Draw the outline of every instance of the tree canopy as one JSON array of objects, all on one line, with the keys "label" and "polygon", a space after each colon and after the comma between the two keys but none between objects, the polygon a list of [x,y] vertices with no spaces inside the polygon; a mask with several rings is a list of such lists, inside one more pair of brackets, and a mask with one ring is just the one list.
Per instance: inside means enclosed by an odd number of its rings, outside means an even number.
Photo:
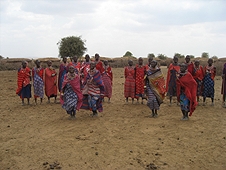
[{"label": "tree canopy", "polygon": [[133,57],[133,54],[129,51],[128,51],[122,56],[125,57]]},{"label": "tree canopy", "polygon": [[157,57],[162,60],[168,59],[167,58],[167,56],[163,54],[158,54],[158,56]]},{"label": "tree canopy", "polygon": [[174,56],[174,57],[181,58],[185,58],[185,56],[179,53],[175,53]]},{"label": "tree canopy", "polygon": [[207,52],[203,52],[201,56],[201,58],[209,58],[209,54]]},{"label": "tree canopy", "polygon": [[153,53],[149,53],[147,57],[148,58],[155,58],[155,55]]},{"label": "tree canopy", "polygon": [[88,49],[85,46],[85,40],[83,40],[82,41],[81,36],[68,36],[70,37],[65,37],[60,40],[57,44],[59,49],[59,57],[69,57],[71,58],[75,56],[75,55],[79,57],[83,56],[85,52]]}]

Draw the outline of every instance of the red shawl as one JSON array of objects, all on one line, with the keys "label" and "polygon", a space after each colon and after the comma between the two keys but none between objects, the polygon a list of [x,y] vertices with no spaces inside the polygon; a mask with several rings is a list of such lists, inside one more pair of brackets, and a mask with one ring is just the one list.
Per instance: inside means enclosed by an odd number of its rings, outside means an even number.
[{"label": "red shawl", "polygon": [[197,79],[202,81],[204,77],[204,71],[202,66],[199,66],[199,68],[196,68],[195,66],[194,70],[194,74],[193,75],[194,79]]},{"label": "red shawl", "polygon": [[82,75],[84,76],[80,78],[82,79],[81,82],[82,80],[82,84],[85,80],[88,74],[88,72],[90,69],[90,62],[83,62],[80,70],[81,74]]},{"label": "red shawl", "polygon": [[211,74],[211,78],[213,81],[216,75],[216,68],[212,65],[213,66],[209,66],[207,65],[204,69],[204,75],[206,75],[206,73],[210,73]]},{"label": "red shawl", "polygon": [[167,74],[166,87],[166,91],[168,91],[168,88],[171,75],[170,72],[172,70],[176,70],[176,72],[179,72],[180,68],[181,67],[177,65],[173,65],[172,62],[169,66]]},{"label": "red shawl", "polygon": [[132,76],[135,80],[135,71],[134,67],[127,66],[126,68],[125,66],[124,75],[126,79],[128,76]]},{"label": "red shawl", "polygon": [[52,74],[56,74],[56,73],[55,69],[49,68],[50,67],[46,68],[45,69],[45,92],[47,97],[50,97],[52,95],[57,95],[57,75],[53,76],[52,75]]},{"label": "red shawl", "polygon": [[101,73],[104,71],[103,64],[101,61],[97,61],[99,62],[96,62],[96,69]]},{"label": "red shawl", "polygon": [[26,67],[27,68],[20,68],[18,71],[17,83],[18,87],[16,91],[16,94],[19,94],[23,87],[27,86],[30,82],[31,71],[30,68]]},{"label": "red shawl", "polygon": [[[68,79],[68,75],[66,74],[64,77],[64,79],[62,85],[62,90],[66,85],[68,82],[71,86],[73,90],[77,95],[78,97],[78,101],[77,105],[76,110],[79,110],[81,108],[83,100],[83,95],[80,89],[80,79],[78,74],[76,74],[74,78],[72,80]],[[62,98],[60,99],[62,105],[64,102]]]},{"label": "red shawl", "polygon": [[193,75],[194,69],[194,65],[191,61],[191,63],[187,63],[187,67],[188,71],[191,75]]},{"label": "red shawl", "polygon": [[41,68],[33,68],[32,71],[32,76],[34,80],[35,71],[38,75],[38,76],[42,78],[43,81],[43,79],[44,69],[40,67]]},{"label": "red shawl", "polygon": [[112,71],[110,66],[104,66],[104,67],[101,73],[102,74],[106,73],[106,74],[111,80],[112,81],[113,80],[113,76]]},{"label": "red shawl", "polygon": [[146,69],[146,67],[144,66],[136,65],[135,70],[135,77],[136,89],[135,87],[136,91],[136,94],[143,94],[144,92],[144,80]]},{"label": "red shawl", "polygon": [[[164,101],[166,91],[165,86],[165,82],[164,77],[162,73],[160,68],[157,68],[159,69],[147,71],[147,79],[149,80],[149,84],[158,101],[159,104],[163,103],[163,99]],[[150,73],[151,71],[151,75]]]},{"label": "red shawl", "polygon": [[180,101],[181,88],[185,89],[184,90],[184,92],[186,96],[190,102],[190,113],[189,115],[190,117],[196,108],[197,104],[196,96],[197,92],[197,84],[193,77],[192,76],[188,71],[184,76],[178,78],[177,81],[177,99],[179,103]]}]

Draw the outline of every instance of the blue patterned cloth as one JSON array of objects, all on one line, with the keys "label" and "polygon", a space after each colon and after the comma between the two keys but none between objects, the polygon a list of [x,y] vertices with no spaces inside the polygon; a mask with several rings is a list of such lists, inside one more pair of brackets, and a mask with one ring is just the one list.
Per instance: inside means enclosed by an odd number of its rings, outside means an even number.
[{"label": "blue patterned cloth", "polygon": [[60,91],[62,89],[62,85],[64,78],[64,77],[67,72],[66,67],[64,68],[66,69],[64,69],[60,78],[59,87]]},{"label": "blue patterned cloth", "polygon": [[42,79],[37,73],[37,68],[35,68],[34,71],[34,80],[33,84],[34,88],[34,95],[36,96],[40,96],[38,97],[43,98],[44,96],[44,88],[43,90],[44,86],[44,83]]},{"label": "blue patterned cloth", "polygon": [[62,108],[63,108],[68,112],[66,113],[71,114],[73,112],[75,113],[77,105],[78,97],[77,95],[73,90],[70,84],[68,82],[65,87],[63,99],[64,103],[63,102]]},{"label": "blue patterned cloth", "polygon": [[98,110],[97,109],[97,105],[99,98],[100,100],[100,95],[88,95],[88,100],[89,108],[90,108],[94,111]]},{"label": "blue patterned cloth", "polygon": [[181,92],[180,97],[180,102],[181,110],[183,110],[189,112],[190,111],[189,106],[190,108],[190,102],[184,93],[185,92]]},{"label": "blue patterned cloth", "polygon": [[207,97],[214,98],[214,80],[212,80],[211,75],[212,74],[206,74],[203,80],[203,97]]}]

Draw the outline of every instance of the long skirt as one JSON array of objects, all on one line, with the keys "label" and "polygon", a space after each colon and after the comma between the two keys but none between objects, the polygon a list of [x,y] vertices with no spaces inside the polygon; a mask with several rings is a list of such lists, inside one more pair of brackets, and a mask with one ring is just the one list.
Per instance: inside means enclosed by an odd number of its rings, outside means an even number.
[{"label": "long skirt", "polygon": [[67,73],[65,69],[62,73],[62,74],[59,80],[60,82],[59,83],[59,87],[58,87],[61,92],[62,88],[62,84],[64,79],[65,74]]},{"label": "long skirt", "polygon": [[176,70],[171,70],[171,72],[170,70],[171,74],[169,82],[167,95],[170,96],[177,96],[176,89]]},{"label": "long skirt", "polygon": [[110,77],[105,74],[103,74],[102,79],[103,79],[105,94],[104,92],[104,97],[106,97],[111,98],[112,96],[112,82],[110,78]]},{"label": "long skirt", "polygon": [[202,96],[202,81],[198,79],[195,79],[197,83],[197,96]]},{"label": "long skirt", "polygon": [[147,101],[147,105],[152,111],[154,109],[159,110],[160,105],[159,104],[155,95],[149,85],[146,85],[147,95],[147,99],[148,97]]},{"label": "long skirt", "polygon": [[214,98],[214,81],[212,79],[210,74],[208,74],[204,77],[203,82],[203,97],[207,97]]},{"label": "long skirt", "polygon": [[38,97],[43,98],[44,96],[44,83],[41,77],[39,77],[36,73],[34,76],[34,84],[33,82],[34,90],[34,97],[37,98]]},{"label": "long skirt", "polygon": [[63,98],[64,104],[63,102],[62,108],[64,108],[67,112],[69,114],[73,113],[71,112],[76,112],[76,110],[78,98],[77,94],[74,92],[70,84],[66,84],[66,85]]},{"label": "long skirt", "polygon": [[88,95],[88,100],[89,108],[93,110],[91,111],[96,111],[97,109],[98,100],[100,100],[100,95]]},{"label": "long skirt", "polygon": [[23,87],[19,94],[17,95],[21,96],[19,97],[23,99],[26,98],[31,98],[31,84],[26,85],[28,86]]},{"label": "long skirt", "polygon": [[128,76],[125,81],[124,90],[124,94],[125,98],[129,97],[134,98],[135,96],[135,80],[132,76]]},{"label": "long skirt", "polygon": [[180,95],[180,102],[181,110],[189,112],[190,111],[189,107],[190,109],[190,102],[184,93],[182,92]]}]

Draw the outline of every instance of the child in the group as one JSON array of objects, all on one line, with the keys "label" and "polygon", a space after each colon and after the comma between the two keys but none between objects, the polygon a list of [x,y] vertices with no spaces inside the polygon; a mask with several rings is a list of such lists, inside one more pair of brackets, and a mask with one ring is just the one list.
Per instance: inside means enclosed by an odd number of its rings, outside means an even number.
[{"label": "child in the group", "polygon": [[30,84],[31,78],[31,71],[29,67],[27,67],[27,63],[26,61],[22,61],[22,65],[21,68],[18,69],[17,80],[17,87],[18,85],[16,92],[17,95],[19,95],[22,101],[22,105],[24,105],[24,98],[28,98],[27,99],[28,106],[30,104],[31,92],[31,82]]},{"label": "child in the group", "polygon": [[137,99],[137,103],[139,103],[139,98],[141,98],[142,99],[142,103],[143,105],[143,98],[142,98],[144,94],[144,80],[146,69],[146,68],[143,64],[143,59],[140,57],[138,60],[138,64],[135,68],[135,94]]},{"label": "child in the group", "polygon": [[173,61],[174,62],[170,64],[168,70],[167,74],[166,87],[167,95],[168,95],[170,100],[170,104],[169,105],[173,104],[172,103],[172,98],[173,96],[177,96],[176,83],[176,74],[179,72],[180,68],[179,64],[178,63],[178,57],[176,56],[174,56]]},{"label": "child in the group", "polygon": [[80,89],[80,78],[78,74],[77,75],[76,70],[74,67],[72,63],[70,63],[68,69],[68,73],[65,74],[64,79],[62,84],[61,95],[61,100],[62,108],[64,108],[71,117],[71,118],[75,118],[76,112],[76,110],[79,110],[82,105],[82,101],[83,97],[82,93]]},{"label": "child in the group", "polygon": [[191,116],[195,109],[197,104],[196,97],[197,87],[197,83],[187,69],[187,64],[184,64],[184,63],[180,65],[180,71],[177,76],[177,99],[181,106],[181,109],[183,116],[181,119],[182,120],[188,120],[188,113],[190,112],[189,116]]},{"label": "child in the group", "polygon": [[208,60],[208,65],[204,68],[204,72],[203,87],[203,104],[205,107],[206,103],[205,104],[206,100],[206,97],[210,97],[212,102],[211,105],[212,107],[214,104],[214,92],[215,94],[214,87],[214,80],[216,73],[216,67],[214,67],[213,63],[213,59],[211,58],[209,59]]},{"label": "child in the group", "polygon": [[165,87],[165,81],[162,73],[160,68],[157,67],[157,63],[154,59],[153,61],[152,59],[150,68],[146,71],[146,77],[145,79],[147,91],[147,95],[148,99],[147,101],[147,105],[152,111],[151,117],[157,117],[158,115],[157,110],[159,110],[160,104],[163,103],[163,98],[164,100],[166,90]]},{"label": "child in the group", "polygon": [[41,61],[37,60],[35,62],[36,65],[37,66],[32,69],[33,84],[34,88],[34,92],[35,104],[37,104],[37,98],[40,97],[40,103],[42,103],[44,95],[44,82],[43,78],[44,73],[44,69],[41,67],[40,62]]},{"label": "child in the group", "polygon": [[226,96],[226,62],[223,67],[222,78],[222,84],[221,93],[223,96],[223,107],[226,108],[226,104],[225,100]]},{"label": "child in the group", "polygon": [[134,103],[135,93],[135,70],[133,65],[133,61],[131,60],[128,61],[128,67],[127,65],[124,69],[125,80],[124,89],[124,95],[126,99],[126,103],[128,103],[128,100],[130,96],[132,99],[132,103]]}]

